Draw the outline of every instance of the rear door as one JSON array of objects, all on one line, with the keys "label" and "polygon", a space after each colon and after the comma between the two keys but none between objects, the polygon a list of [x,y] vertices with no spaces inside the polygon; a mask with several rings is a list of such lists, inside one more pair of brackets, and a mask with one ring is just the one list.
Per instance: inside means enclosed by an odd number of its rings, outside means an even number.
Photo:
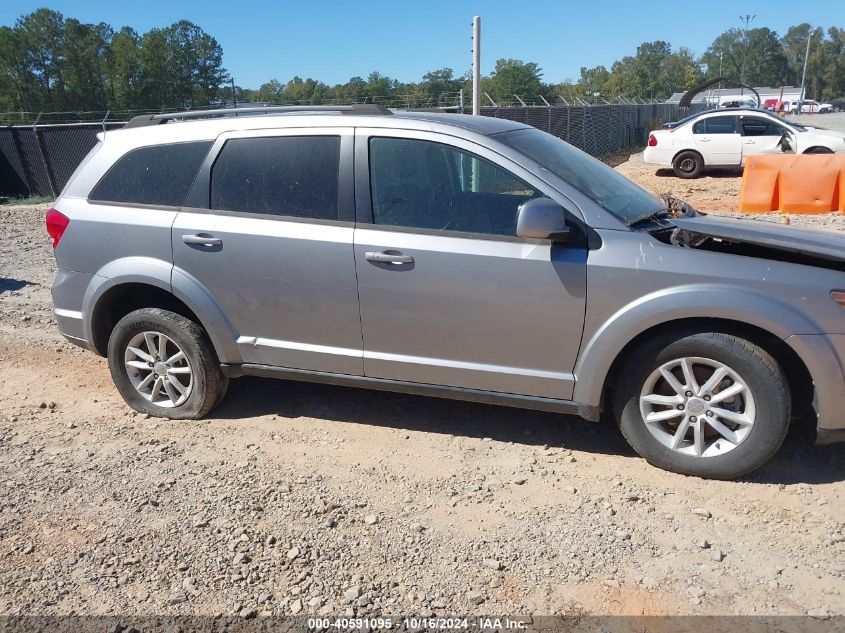
[{"label": "rear door", "polygon": [[487,149],[465,140],[428,132],[356,129],[356,191],[359,215],[355,243],[364,345],[365,376],[429,384],[564,399],[571,399],[574,380],[572,373],[582,334],[586,295],[586,245],[580,241],[564,245],[542,240],[519,239],[514,236],[516,212],[522,201],[549,193],[528,171]]},{"label": "rear door", "polygon": [[776,122],[765,117],[753,116],[740,116],[740,126],[742,137],[742,144],[743,164],[748,156],[760,154],[782,153],[780,143],[782,136],[786,133],[786,129]]},{"label": "rear door", "polygon": [[733,115],[720,115],[702,118],[693,125],[693,135],[695,147],[703,155],[706,165],[717,165],[732,166],[741,164],[742,154],[740,135],[737,126],[737,117]]},{"label": "rear door", "polygon": [[310,128],[232,133],[220,136],[200,172],[189,197],[190,207],[180,211],[172,228],[172,246],[175,267],[199,281],[227,316],[238,335],[237,344],[244,362],[249,363],[358,375],[362,374],[362,344],[353,253],[354,203],[352,191],[352,128]]}]

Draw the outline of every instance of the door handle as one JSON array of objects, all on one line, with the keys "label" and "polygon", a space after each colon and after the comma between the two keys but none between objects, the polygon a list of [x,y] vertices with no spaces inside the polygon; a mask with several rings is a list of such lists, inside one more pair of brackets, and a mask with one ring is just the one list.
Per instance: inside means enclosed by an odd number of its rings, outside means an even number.
[{"label": "door handle", "polygon": [[409,255],[404,255],[402,252],[390,250],[391,251],[373,252],[365,252],[365,260],[378,263],[386,263],[399,265],[404,264],[410,264],[414,263],[414,258]]},{"label": "door handle", "polygon": [[752,140],[747,140],[742,143],[746,144],[750,144],[748,145],[756,144],[756,141]]},{"label": "door handle", "polygon": [[707,138],[699,138],[701,139],[697,139],[701,142],[710,142],[711,139]]},{"label": "door handle", "polygon": [[217,246],[222,245],[222,240],[208,234],[186,234],[182,236],[182,241],[187,244],[191,245],[212,246]]}]

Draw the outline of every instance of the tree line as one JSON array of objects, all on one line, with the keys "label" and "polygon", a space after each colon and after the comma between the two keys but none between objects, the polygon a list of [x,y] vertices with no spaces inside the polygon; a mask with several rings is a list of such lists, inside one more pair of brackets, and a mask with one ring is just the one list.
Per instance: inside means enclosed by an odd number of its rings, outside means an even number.
[{"label": "tree line", "polygon": [[806,96],[826,100],[845,96],[845,29],[832,27],[825,32],[806,23],[789,28],[783,37],[768,28],[742,29],[732,28],[719,35],[698,59],[689,49],[681,47],[673,51],[669,43],[664,41],[647,42],[640,45],[634,56],[627,56],[608,67],[582,68],[578,82],[571,87],[572,94],[579,96],[613,96],[618,95],[661,99],[675,92],[681,92],[706,79],[724,76],[730,81],[755,86],[801,86],[807,42],[810,36],[810,53],[807,59]]},{"label": "tree line", "polygon": [[[403,82],[376,71],[365,77],[355,76],[345,83],[330,85],[313,78],[294,77],[287,81],[271,80],[256,88],[236,86],[223,64],[223,50],[215,38],[187,19],[140,34],[127,25],[117,30],[105,23],[87,24],[44,7],[19,18],[13,26],[0,26],[0,111],[54,112],[143,110],[221,105],[234,99],[285,104],[319,104],[377,102],[390,106],[427,107],[455,106],[462,88],[469,106],[471,87],[468,71],[461,76],[449,68],[431,70],[417,82]],[[768,28],[730,29],[718,36],[699,58],[685,47],[674,48],[663,40],[642,43],[634,53],[608,66],[582,67],[579,78],[557,83],[546,83],[538,63],[499,58],[492,73],[482,78],[483,105],[519,103],[520,99],[532,105],[581,99],[592,101],[617,98],[663,99],[707,78],[723,75],[731,81],[757,85],[799,85],[807,37],[811,37],[807,76],[807,96],[828,99],[845,95],[845,29],[832,27],[825,33],[806,24],[791,27],[782,37]]]}]

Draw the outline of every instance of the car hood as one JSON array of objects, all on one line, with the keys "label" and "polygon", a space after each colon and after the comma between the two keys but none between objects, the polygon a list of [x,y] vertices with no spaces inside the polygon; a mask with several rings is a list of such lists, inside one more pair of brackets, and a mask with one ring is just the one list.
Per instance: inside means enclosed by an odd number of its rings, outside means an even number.
[{"label": "car hood", "polygon": [[815,135],[836,138],[845,139],[845,132],[843,132],[808,126],[805,126],[807,132]]},{"label": "car hood", "polygon": [[799,254],[841,263],[845,261],[845,235],[832,232],[807,230],[756,220],[740,220],[728,218],[717,218],[711,215],[694,217],[676,218],[671,221],[679,229],[693,235],[719,239],[731,242],[742,243]]}]

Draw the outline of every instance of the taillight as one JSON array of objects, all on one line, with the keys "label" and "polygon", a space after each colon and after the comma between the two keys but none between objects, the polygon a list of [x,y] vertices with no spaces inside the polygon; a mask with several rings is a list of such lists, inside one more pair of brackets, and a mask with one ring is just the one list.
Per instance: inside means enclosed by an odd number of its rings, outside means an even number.
[{"label": "taillight", "polygon": [[831,296],[835,302],[839,303],[839,306],[845,309],[845,291],[832,291]]},{"label": "taillight", "polygon": [[52,247],[55,249],[59,242],[69,223],[69,218],[54,208],[52,208],[47,211],[45,220],[47,232],[53,239]]},{"label": "taillight", "polygon": [[650,147],[654,147],[658,145],[657,139],[654,134],[650,134],[648,140],[648,146]]}]

